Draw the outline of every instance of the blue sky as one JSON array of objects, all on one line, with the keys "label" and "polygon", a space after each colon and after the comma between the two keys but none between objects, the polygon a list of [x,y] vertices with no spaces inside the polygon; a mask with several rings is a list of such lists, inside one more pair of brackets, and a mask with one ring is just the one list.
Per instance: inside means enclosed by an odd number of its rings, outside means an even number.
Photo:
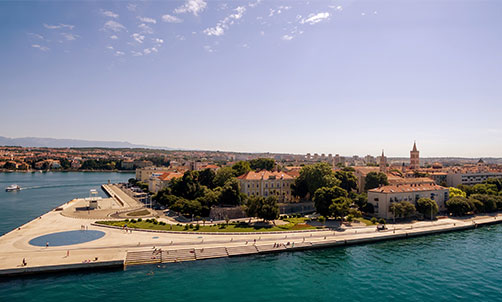
[{"label": "blue sky", "polygon": [[407,156],[415,139],[423,156],[502,156],[502,1],[496,1],[277,1],[227,1],[187,0],[183,1],[100,2],[96,1],[0,2],[0,102],[1,108],[0,135],[12,137],[32,136],[100,140],[126,140],[134,143],[185,148],[239,151],[378,155],[384,148],[388,156]]}]

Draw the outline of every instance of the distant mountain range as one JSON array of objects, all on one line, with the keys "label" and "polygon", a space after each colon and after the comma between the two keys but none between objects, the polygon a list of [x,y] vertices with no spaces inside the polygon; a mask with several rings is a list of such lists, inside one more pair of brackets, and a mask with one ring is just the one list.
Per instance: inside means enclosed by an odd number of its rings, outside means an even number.
[{"label": "distant mountain range", "polygon": [[128,142],[108,141],[93,141],[89,140],[67,139],[43,138],[33,137],[11,138],[0,136],[0,146],[10,146],[33,147],[63,148],[71,147],[80,148],[90,147],[109,148],[140,148],[157,149],[174,150],[173,148],[142,145],[133,144]]}]

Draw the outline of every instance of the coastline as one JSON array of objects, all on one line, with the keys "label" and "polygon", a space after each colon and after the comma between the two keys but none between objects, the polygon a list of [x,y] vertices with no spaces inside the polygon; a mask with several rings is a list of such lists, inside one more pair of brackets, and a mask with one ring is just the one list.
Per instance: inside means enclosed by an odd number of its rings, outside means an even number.
[{"label": "coastline", "polygon": [[[199,233],[166,233],[150,230],[134,229],[130,235],[121,228],[98,225],[93,221],[85,222],[62,216],[60,212],[52,210],[38,218],[4,235],[0,239],[0,277],[20,276],[30,274],[69,272],[77,270],[116,269],[124,269],[132,265],[171,263],[240,256],[330,248],[395,240],[473,229],[482,226],[502,223],[502,216],[480,216],[467,219],[449,219],[447,223],[422,222],[411,224],[404,224],[382,231],[376,231],[375,227],[348,229],[342,231],[326,230],[295,231],[270,234],[246,233],[219,234]],[[35,236],[70,229],[76,223],[87,223],[90,229],[103,231],[107,234],[102,239],[76,245],[44,248],[32,246],[26,243]],[[22,267],[18,264],[20,256],[27,253],[30,255],[29,266]],[[90,255],[99,257],[99,261],[87,262],[81,259],[88,259]],[[52,227],[55,222],[66,223],[66,227]],[[48,220],[51,227],[40,227],[40,223]],[[152,255],[152,249],[162,249],[159,254]],[[71,257],[61,257],[67,252],[71,251]],[[68,206],[67,202],[60,207]]]}]

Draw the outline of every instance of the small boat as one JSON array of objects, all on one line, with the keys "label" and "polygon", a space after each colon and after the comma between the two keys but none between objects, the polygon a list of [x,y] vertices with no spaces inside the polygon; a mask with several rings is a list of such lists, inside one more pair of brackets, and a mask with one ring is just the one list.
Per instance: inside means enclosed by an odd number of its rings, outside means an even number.
[{"label": "small boat", "polygon": [[9,186],[5,189],[7,193],[8,192],[18,191],[22,189],[16,184],[14,184]]}]

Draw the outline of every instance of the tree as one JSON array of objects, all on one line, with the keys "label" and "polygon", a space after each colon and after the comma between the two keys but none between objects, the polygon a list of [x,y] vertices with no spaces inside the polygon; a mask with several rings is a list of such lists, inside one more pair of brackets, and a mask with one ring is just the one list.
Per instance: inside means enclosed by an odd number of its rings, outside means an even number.
[{"label": "tree", "polygon": [[467,196],[466,192],[465,192],[460,189],[454,187],[450,187],[449,190],[449,196],[452,197],[467,197]]},{"label": "tree", "polygon": [[402,204],[399,202],[394,202],[396,203],[391,203],[391,205],[389,207],[389,211],[392,212],[394,219],[402,216],[404,211]]},{"label": "tree", "polygon": [[258,210],[263,202],[260,200],[265,198],[256,195],[254,196],[250,196],[247,200],[245,211],[248,217],[257,217]]},{"label": "tree", "polygon": [[365,182],[365,188],[364,186],[365,191],[367,191],[374,188],[377,188],[382,185],[388,185],[389,183],[386,174],[379,172],[371,172],[366,175]]},{"label": "tree", "polygon": [[261,218],[265,220],[273,220],[279,218],[279,208],[277,202],[277,196],[270,196],[266,198],[259,196],[253,196],[248,199],[246,207],[246,214],[250,217],[256,217]]},{"label": "tree", "polygon": [[259,159],[254,159],[249,161],[250,167],[253,170],[267,170],[271,171],[274,169],[275,165],[275,160],[270,158],[257,158]]},{"label": "tree", "polygon": [[173,195],[179,196],[191,200],[193,200],[203,195],[203,189],[198,180],[198,171],[188,171],[184,173],[183,177],[179,178],[173,178],[170,184],[171,190]]},{"label": "tree", "polygon": [[330,207],[335,199],[342,197],[347,197],[347,191],[339,187],[335,186],[336,187],[323,187],[316,190],[313,198],[315,207],[318,214],[325,216],[330,216],[331,212]]},{"label": "tree", "polygon": [[317,163],[319,164],[309,165],[302,167],[299,173],[299,177],[295,181],[293,188],[293,194],[302,198],[307,198],[309,199],[313,197],[317,189],[324,187],[332,187],[340,185],[341,181],[336,178],[330,165],[326,163]]},{"label": "tree", "polygon": [[262,199],[263,201],[257,212],[257,217],[261,218],[267,221],[270,220],[274,220],[278,218],[279,216],[279,208],[277,202],[277,197],[275,196],[270,196],[265,199]]},{"label": "tree", "polygon": [[483,183],[487,184],[491,184],[496,186],[497,187],[497,191],[502,191],[502,178],[489,178]]},{"label": "tree", "polygon": [[199,175],[198,180],[200,184],[212,189],[215,187],[214,184],[214,180],[216,173],[211,169],[207,168],[199,172]]},{"label": "tree", "polygon": [[416,211],[416,210],[415,206],[411,203],[407,201],[402,201],[404,202],[401,202],[403,207],[402,211],[403,215],[404,218],[408,218],[414,216]]},{"label": "tree", "polygon": [[245,161],[239,161],[232,166],[232,168],[235,172],[235,175],[238,176],[242,175],[252,170],[251,169],[249,162]]},{"label": "tree", "polygon": [[470,197],[467,200],[473,213],[484,213],[485,211],[484,204],[480,201],[474,198]]},{"label": "tree", "polygon": [[416,207],[418,212],[431,219],[436,215],[438,211],[438,207],[437,203],[429,198],[420,198],[417,202],[417,207]]},{"label": "tree", "polygon": [[355,204],[358,208],[359,210],[364,211],[362,210],[366,207],[367,201],[367,194],[363,193],[361,194],[355,194],[357,195],[353,198],[352,198]]},{"label": "tree", "polygon": [[346,171],[347,168],[335,172],[335,176],[341,183],[340,182],[340,187],[344,189],[348,192],[352,192],[352,189],[357,189],[357,179],[354,174],[350,171]]},{"label": "tree", "polygon": [[329,207],[329,211],[334,218],[335,216],[335,218],[339,217],[342,222],[344,218],[349,212],[351,201],[349,198],[345,197],[337,197],[339,198],[334,199],[332,203]]},{"label": "tree", "polygon": [[446,202],[446,206],[449,212],[453,214],[455,216],[463,216],[465,215],[472,210],[472,209],[466,198],[461,196],[455,196],[451,198]]},{"label": "tree", "polygon": [[469,197],[478,200],[483,203],[484,211],[489,213],[497,211],[497,196],[485,194],[473,194]]},{"label": "tree", "polygon": [[240,192],[240,184],[238,180],[234,178],[231,178],[225,183],[221,190],[220,200],[220,204],[223,205],[237,205],[241,204],[242,200]]},{"label": "tree", "polygon": [[219,186],[223,187],[226,182],[230,179],[236,176],[235,174],[235,170],[234,170],[230,167],[222,167],[217,171],[213,181],[215,186]]}]

